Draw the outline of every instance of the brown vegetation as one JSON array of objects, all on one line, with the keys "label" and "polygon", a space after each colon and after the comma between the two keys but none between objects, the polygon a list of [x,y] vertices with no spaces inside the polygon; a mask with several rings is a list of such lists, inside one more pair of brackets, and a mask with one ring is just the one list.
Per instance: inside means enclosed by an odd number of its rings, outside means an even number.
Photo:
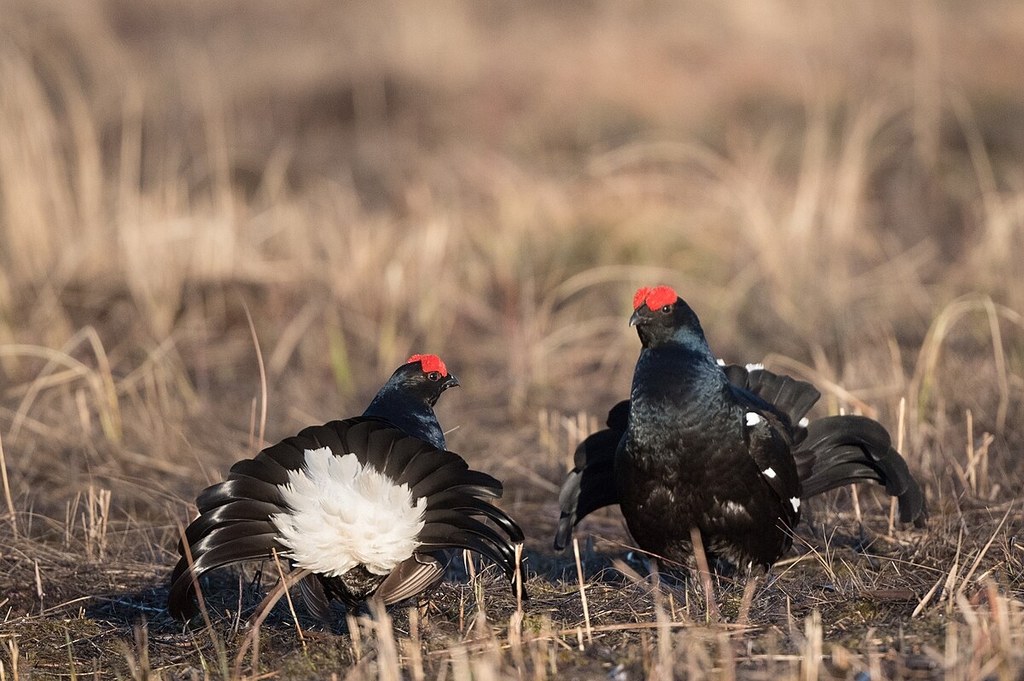
[{"label": "brown vegetation", "polygon": [[[805,2],[356,2],[233,0],[0,0],[0,433],[4,498],[0,529],[0,679],[86,676],[148,678],[486,678],[856,677],[1018,678],[1024,671],[1024,575],[1021,449],[1024,408],[1024,5],[1010,0],[971,3]],[[927,490],[932,512],[927,529],[890,528],[888,503],[866,487],[816,502],[791,557],[752,590],[722,578],[707,593],[694,583],[659,583],[624,562],[630,541],[616,512],[601,513],[581,526],[581,563],[550,551],[558,488],[576,442],[626,390],[639,343],[625,324],[634,287],[672,284],[698,310],[714,348],[729,361],[755,361],[816,382],[826,395],[818,412],[862,411],[886,423]],[[306,425],[358,412],[398,361],[413,352],[439,352],[463,383],[438,405],[452,448],[507,482],[504,505],[526,528],[530,599],[522,611],[497,575],[457,567],[426,610],[343,615],[330,632],[280,606],[262,626],[258,659],[234,660],[259,596],[236,574],[215,576],[208,599],[212,627],[185,630],[162,611],[176,537],[197,491],[245,455]],[[264,394],[247,314],[251,315],[268,377]]]}]

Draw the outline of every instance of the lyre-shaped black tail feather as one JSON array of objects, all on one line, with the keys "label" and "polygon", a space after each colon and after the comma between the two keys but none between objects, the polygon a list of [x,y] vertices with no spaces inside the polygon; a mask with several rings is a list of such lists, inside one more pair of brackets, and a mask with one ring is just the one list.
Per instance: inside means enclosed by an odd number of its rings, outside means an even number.
[{"label": "lyre-shaped black tail feather", "polygon": [[864,416],[844,415],[824,418],[812,421],[807,428],[807,436],[794,454],[802,482],[804,499],[832,489],[859,482],[872,481],[884,486],[888,494],[898,498],[901,522],[922,522],[926,514],[924,495],[902,456],[892,447],[890,435],[878,422]]},{"label": "lyre-shaped black tail feather", "polygon": [[449,489],[434,495],[431,501],[431,509],[459,511],[466,514],[485,517],[503,530],[514,543],[522,543],[525,538],[521,529],[511,517],[501,509],[482,499],[465,493],[460,489]]}]

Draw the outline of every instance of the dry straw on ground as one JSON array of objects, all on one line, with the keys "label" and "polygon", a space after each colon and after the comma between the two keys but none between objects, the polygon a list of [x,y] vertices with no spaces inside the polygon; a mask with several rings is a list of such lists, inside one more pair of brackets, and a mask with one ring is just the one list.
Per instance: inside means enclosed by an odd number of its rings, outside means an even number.
[{"label": "dry straw on ground", "polygon": [[[0,0],[0,458],[4,499],[0,531],[0,678],[652,678],[1018,678],[1024,671],[1021,427],[1024,418],[1024,5],[1006,0],[971,3],[630,2],[536,3],[133,1]],[[698,309],[715,349],[728,360],[759,360],[822,386],[821,412],[869,412],[895,431],[933,509],[927,529],[891,528],[889,503],[866,487],[815,502],[788,558],[760,583],[660,579],[629,558],[629,540],[615,512],[599,513],[581,527],[578,557],[550,551],[558,486],[575,445],[626,391],[638,343],[625,324],[632,289],[655,282],[672,284]],[[358,412],[397,362],[412,352],[439,352],[464,383],[438,406],[453,449],[507,481],[504,505],[527,529],[528,600],[519,609],[514,592],[485,566],[460,563],[424,609],[342,613],[329,632],[283,601],[262,624],[248,655],[238,656],[259,599],[252,573],[216,575],[206,588],[208,623],[186,631],[162,610],[174,546],[195,494],[237,459],[306,425]],[[279,572],[265,564],[263,587]]]}]

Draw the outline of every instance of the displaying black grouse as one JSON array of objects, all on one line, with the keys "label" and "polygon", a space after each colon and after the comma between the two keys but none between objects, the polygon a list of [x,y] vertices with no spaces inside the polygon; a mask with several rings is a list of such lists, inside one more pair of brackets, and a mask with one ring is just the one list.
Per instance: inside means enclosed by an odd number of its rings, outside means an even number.
[{"label": "displaying black grouse", "polygon": [[239,562],[271,558],[274,550],[294,568],[311,572],[299,582],[309,610],[324,621],[329,617],[329,600],[335,598],[351,606],[374,596],[388,605],[421,594],[440,580],[445,568],[444,549],[470,549],[494,561],[511,580],[517,569],[515,544],[524,540],[520,527],[504,512],[487,501],[502,496],[502,483],[488,475],[471,469],[459,455],[445,450],[444,436],[432,409],[443,390],[460,384],[436,355],[414,355],[394,372],[361,416],[311,427],[233,465],[226,480],[204,490],[197,499],[199,515],[185,530],[186,545],[179,543],[181,557],[172,574],[168,608],[173,616],[186,620],[197,612],[193,591],[199,576],[211,569]]},{"label": "displaying black grouse", "polygon": [[698,528],[708,559],[723,559],[737,566],[770,566],[792,545],[791,529],[799,522],[801,500],[850,483],[874,480],[899,500],[900,519],[904,522],[924,520],[924,495],[900,454],[893,449],[888,432],[876,421],[860,416],[835,416],[809,421],[805,416],[821,395],[812,385],[753,366],[722,366],[710,349],[696,314],[670,287],[660,286],[637,290],[630,324],[636,326],[642,344],[629,400],[618,403],[609,414],[606,428],[587,437],[576,450],[574,466],[560,492],[561,515],[554,543],[557,549],[565,548],[578,521],[597,508],[618,503],[631,533],[640,548],[672,563],[686,564],[692,555],[691,528]]}]

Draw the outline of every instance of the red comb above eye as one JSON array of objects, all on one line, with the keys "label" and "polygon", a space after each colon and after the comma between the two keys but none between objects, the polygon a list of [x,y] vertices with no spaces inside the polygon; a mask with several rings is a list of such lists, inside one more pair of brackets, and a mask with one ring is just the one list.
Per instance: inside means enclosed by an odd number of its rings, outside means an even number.
[{"label": "red comb above eye", "polygon": [[647,297],[651,290],[651,287],[641,287],[635,292],[633,300],[633,306],[634,310],[638,309],[645,301]]},{"label": "red comb above eye", "polygon": [[670,287],[662,285],[649,290],[646,296],[645,301],[651,310],[656,310],[666,305],[670,305],[675,303],[678,297],[677,293]]},{"label": "red comb above eye", "polygon": [[447,376],[448,372],[444,363],[437,355],[421,354],[415,354],[408,358],[407,363],[419,361],[423,372],[427,373],[435,371],[439,372],[443,376]]},{"label": "red comb above eye", "polygon": [[651,310],[655,310],[664,306],[674,304],[678,297],[674,289],[668,286],[661,285],[656,287],[643,287],[637,290],[633,298],[634,309],[638,309],[642,305],[646,303]]}]

